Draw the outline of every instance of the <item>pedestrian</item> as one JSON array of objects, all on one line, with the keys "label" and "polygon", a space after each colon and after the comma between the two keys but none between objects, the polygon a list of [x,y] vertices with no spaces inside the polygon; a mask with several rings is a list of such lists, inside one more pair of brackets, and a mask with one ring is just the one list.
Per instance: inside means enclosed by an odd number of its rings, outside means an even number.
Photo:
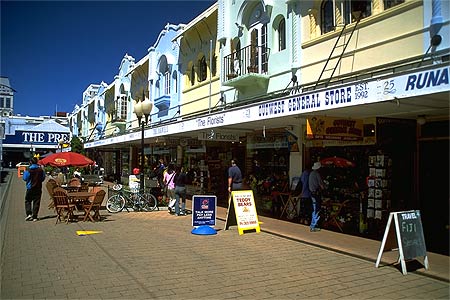
[{"label": "pedestrian", "polygon": [[[176,166],[176,170],[175,172],[176,174],[174,179],[175,185],[175,200],[176,198],[175,205],[175,213],[177,216],[181,216],[186,215],[186,192],[187,176],[185,172],[184,173],[184,168],[180,166]],[[180,208],[180,199],[181,201],[181,211]]]},{"label": "pedestrian", "polygon": [[164,179],[163,181],[164,176],[164,172],[166,167],[165,166],[163,158],[159,159],[159,163],[157,167],[156,168],[155,173],[157,178],[158,186],[161,188],[165,187],[164,186]]},{"label": "pedestrian", "polygon": [[228,170],[228,192],[229,192],[242,189],[242,180],[243,180],[241,171],[239,167],[237,166],[237,162],[236,158],[231,160],[231,165]]},{"label": "pedestrian", "polygon": [[312,210],[310,228],[310,232],[320,231],[320,228],[318,226],[318,222],[320,218],[319,214],[321,209],[322,199],[322,192],[325,188],[322,178],[318,170],[322,167],[320,162],[315,162],[312,167],[312,171],[310,172],[308,181],[309,187],[311,194]]},{"label": "pedestrian", "polygon": [[310,164],[308,162],[306,165],[305,163],[305,168],[300,177],[300,181],[302,185],[302,188],[300,196],[301,196],[301,202],[300,206],[301,206],[299,217],[301,222],[308,222],[304,224],[309,224],[309,216],[311,215],[312,209],[311,196],[311,192],[309,188],[309,177],[311,170]]},{"label": "pedestrian", "polygon": [[167,172],[164,173],[163,182],[164,182],[166,198],[168,202],[168,207],[169,213],[174,213],[173,209],[176,201],[174,192],[175,188],[174,177],[176,173],[175,172],[174,166],[171,162],[167,167]]},{"label": "pedestrian", "polygon": [[32,157],[30,161],[30,166],[24,171],[23,175],[23,179],[26,183],[26,187],[27,189],[25,197],[25,201],[26,221],[37,221],[41,198],[42,192],[42,183],[45,179],[45,172],[37,163],[38,161],[36,157]]}]

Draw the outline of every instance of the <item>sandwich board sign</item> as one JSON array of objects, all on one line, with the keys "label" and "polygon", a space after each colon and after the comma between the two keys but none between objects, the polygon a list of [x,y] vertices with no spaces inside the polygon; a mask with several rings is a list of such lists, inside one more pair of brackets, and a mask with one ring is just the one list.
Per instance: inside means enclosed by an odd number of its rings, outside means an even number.
[{"label": "sandwich board sign", "polygon": [[192,226],[216,226],[216,215],[217,197],[210,195],[193,195],[192,200]]},{"label": "sandwich board sign", "polygon": [[[375,266],[378,267],[383,251],[397,250],[399,251],[399,261],[401,264],[403,276],[407,274],[406,265],[405,260],[410,260],[423,255],[425,269],[428,269],[428,258],[426,252],[426,248],[420,214],[420,210],[410,210],[412,211],[391,212],[387,223],[386,228]],[[391,247],[394,233],[396,238],[398,248]]]},{"label": "sandwich board sign", "polygon": [[252,190],[241,190],[239,191],[232,191],[229,198],[229,202],[226,221],[224,230],[227,230],[230,226],[237,225],[238,229],[239,235],[243,234],[245,230],[250,230],[255,229],[259,234],[260,228],[257,214]]}]

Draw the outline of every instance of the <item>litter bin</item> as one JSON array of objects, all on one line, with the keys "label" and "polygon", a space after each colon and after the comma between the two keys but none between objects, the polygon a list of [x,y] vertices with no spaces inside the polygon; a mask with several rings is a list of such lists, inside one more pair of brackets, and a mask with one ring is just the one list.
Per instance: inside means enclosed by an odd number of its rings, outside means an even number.
[{"label": "litter bin", "polygon": [[20,179],[23,175],[23,174],[27,167],[23,166],[19,166],[18,169],[18,176]]}]

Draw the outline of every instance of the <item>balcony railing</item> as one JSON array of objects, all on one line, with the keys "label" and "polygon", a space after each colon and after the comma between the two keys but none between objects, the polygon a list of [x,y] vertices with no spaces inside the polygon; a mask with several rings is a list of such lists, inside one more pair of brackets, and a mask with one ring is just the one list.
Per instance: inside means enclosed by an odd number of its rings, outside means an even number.
[{"label": "balcony railing", "polygon": [[237,77],[245,75],[254,74],[266,74],[268,65],[268,58],[269,48],[260,46],[249,45],[224,57],[224,63],[223,68],[226,80],[230,80]]}]

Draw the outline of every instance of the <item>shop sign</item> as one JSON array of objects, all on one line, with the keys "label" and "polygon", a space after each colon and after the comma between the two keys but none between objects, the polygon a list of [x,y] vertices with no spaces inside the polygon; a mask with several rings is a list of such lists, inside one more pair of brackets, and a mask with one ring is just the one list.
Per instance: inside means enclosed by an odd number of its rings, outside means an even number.
[{"label": "shop sign", "polygon": [[3,144],[25,144],[30,145],[28,144],[40,145],[38,144],[47,145],[57,145],[61,139],[66,142],[70,141],[71,137],[70,138],[70,133],[44,132],[32,131],[26,131],[16,130],[14,135],[5,135],[5,140],[4,138]]},{"label": "shop sign", "polygon": [[[418,72],[391,77],[377,78],[365,81],[361,81],[351,84],[333,87],[328,89],[293,95],[267,102],[256,104],[249,107],[233,110],[198,118],[156,127],[145,130],[145,138],[154,137],[219,127],[263,120],[271,118],[277,118],[292,115],[311,113],[318,114],[322,111],[327,110],[375,103],[397,99],[414,97],[446,91],[450,90],[449,78],[450,66],[436,68],[431,68]],[[136,140],[138,137],[125,134],[116,137],[112,137],[84,144],[86,148]],[[330,137],[339,136],[333,133]]]},{"label": "shop sign", "polygon": [[218,141],[235,142],[239,142],[239,135],[234,132],[229,132],[215,129],[211,129],[211,130],[198,133],[198,140],[205,140]]},{"label": "shop sign", "polygon": [[329,140],[333,140],[354,141],[363,140],[363,120],[326,117],[317,116],[317,117],[307,118],[307,139]]}]

